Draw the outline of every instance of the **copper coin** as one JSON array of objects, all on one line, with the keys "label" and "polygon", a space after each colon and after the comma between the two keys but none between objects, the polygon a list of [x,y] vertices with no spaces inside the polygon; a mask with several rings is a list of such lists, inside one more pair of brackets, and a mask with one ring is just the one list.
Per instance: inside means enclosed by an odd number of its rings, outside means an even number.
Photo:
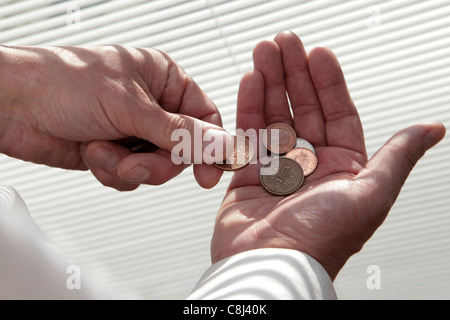
[{"label": "copper coin", "polygon": [[318,163],[318,159],[316,155],[310,150],[306,148],[295,148],[286,154],[286,157],[295,160],[302,168],[304,172],[305,177],[309,176],[310,175],[317,169]]},{"label": "copper coin", "polygon": [[[263,142],[266,148],[270,151],[274,153],[280,154],[284,154],[291,150],[295,147],[296,143],[297,136],[295,130],[287,124],[282,123],[278,123],[272,125],[268,127],[264,133]],[[276,146],[272,145],[272,140],[276,140],[276,132],[278,132],[279,144],[280,145]]]},{"label": "copper coin", "polygon": [[252,159],[254,155],[254,149],[248,138],[243,137],[239,136],[234,136],[234,150],[230,157],[225,159],[224,163],[217,163],[213,165],[218,168],[225,171],[235,171],[243,168],[249,164]]},{"label": "copper coin", "polygon": [[304,179],[303,170],[297,162],[291,159],[284,157],[275,159],[262,168],[260,178],[262,186],[269,192],[275,195],[286,196],[295,192],[303,185]]}]

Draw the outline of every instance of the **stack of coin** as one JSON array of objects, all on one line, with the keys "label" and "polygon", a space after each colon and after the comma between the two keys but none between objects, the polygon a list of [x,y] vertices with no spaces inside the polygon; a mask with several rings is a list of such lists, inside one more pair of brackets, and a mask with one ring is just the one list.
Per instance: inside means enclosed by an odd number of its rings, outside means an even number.
[{"label": "stack of coin", "polygon": [[[286,124],[282,123],[277,123],[268,127],[265,131],[263,137],[263,142],[266,148],[270,151],[275,154],[285,154],[291,150],[296,146],[296,133],[293,128]],[[273,142],[278,142],[278,144],[273,145]],[[275,132],[279,136],[277,137],[275,136]]]},{"label": "stack of coin", "polygon": [[248,138],[240,136],[234,136],[234,149],[232,154],[226,159],[221,163],[217,163],[213,165],[218,168],[225,171],[236,171],[241,169],[245,167],[249,164],[252,159],[254,155],[254,149]]},{"label": "stack of coin", "polygon": [[[289,195],[297,191],[303,184],[304,178],[312,174],[316,169],[318,165],[318,160],[314,148],[311,143],[304,139],[298,138],[294,129],[288,125],[280,123],[271,125],[267,128],[263,138],[263,142],[267,149],[273,153],[280,155],[266,165],[261,171],[261,182],[264,188],[269,192],[276,195]],[[277,146],[271,144],[278,139],[272,139],[273,132],[277,132],[279,142]]]},{"label": "stack of coin", "polygon": [[[305,139],[298,138],[294,129],[287,124],[277,123],[268,127],[265,131],[263,137],[263,144],[276,158],[262,168],[260,178],[262,186],[269,192],[275,195],[285,196],[294,193],[303,185],[304,179],[313,173],[316,169],[318,165],[318,159],[315,153],[314,147]],[[225,171],[237,171],[247,166],[253,158],[255,150],[250,142],[247,138],[239,136],[235,136],[233,153],[221,163],[213,164],[218,168]]]}]

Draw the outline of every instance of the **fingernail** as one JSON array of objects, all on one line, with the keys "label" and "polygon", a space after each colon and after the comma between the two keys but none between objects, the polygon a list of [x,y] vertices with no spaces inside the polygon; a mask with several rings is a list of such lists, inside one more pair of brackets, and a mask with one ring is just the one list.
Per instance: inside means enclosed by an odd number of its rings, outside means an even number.
[{"label": "fingernail", "polygon": [[135,167],[125,175],[122,179],[128,182],[135,183],[142,183],[148,181],[150,177],[150,170],[142,165],[139,165]]},{"label": "fingernail", "polygon": [[425,139],[425,145],[427,149],[429,149],[433,147],[438,143],[445,137],[446,133],[446,127],[441,123],[426,123],[434,125],[434,128],[429,131]]},{"label": "fingernail", "polygon": [[233,153],[234,139],[227,131],[218,129],[211,128],[207,130],[204,134],[203,139],[203,161],[207,164],[219,163],[222,162]]},{"label": "fingernail", "polygon": [[111,170],[117,167],[118,161],[116,155],[111,151],[107,148],[103,146],[102,146],[93,150],[88,156],[89,161],[96,166],[102,169],[107,170]]}]

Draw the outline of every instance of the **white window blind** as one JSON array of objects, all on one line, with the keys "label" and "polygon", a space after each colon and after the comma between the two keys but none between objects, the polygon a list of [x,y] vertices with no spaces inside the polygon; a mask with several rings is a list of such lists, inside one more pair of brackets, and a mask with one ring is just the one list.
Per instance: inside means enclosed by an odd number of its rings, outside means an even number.
[{"label": "white window blind", "polygon": [[[253,0],[226,1],[214,0],[103,0],[52,1],[48,0],[0,0],[0,45],[36,45],[85,46],[111,44],[159,48],[174,57],[209,95],[220,109],[226,129],[233,130],[238,86],[243,73],[252,68],[252,49],[261,40],[272,39],[279,31],[292,30],[301,37],[308,51],[318,45],[332,48],[341,62],[352,94],[362,118],[369,151],[371,155],[395,132],[412,124],[434,119],[450,126],[450,0],[415,1]],[[215,217],[230,178],[227,173],[217,188],[208,192],[196,186],[190,169],[163,187],[142,187],[133,193],[121,193],[102,187],[89,173],[69,172],[26,163],[0,155],[0,184],[13,186],[22,194],[36,221],[58,247],[76,260],[102,285],[126,298],[165,299],[185,299],[209,263],[209,243]],[[350,260],[335,282],[341,299],[450,298],[450,214],[450,139],[446,139],[422,160],[408,181],[388,220],[359,254]],[[378,265],[382,271],[382,290],[367,289],[367,267]]]}]

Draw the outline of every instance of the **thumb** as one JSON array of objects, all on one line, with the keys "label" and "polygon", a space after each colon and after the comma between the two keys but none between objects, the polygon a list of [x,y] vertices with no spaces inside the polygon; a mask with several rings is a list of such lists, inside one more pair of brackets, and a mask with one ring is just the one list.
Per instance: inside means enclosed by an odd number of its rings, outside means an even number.
[{"label": "thumb", "polygon": [[406,180],[414,167],[427,151],[440,142],[444,137],[446,133],[446,129],[444,125],[440,123],[425,123],[427,124],[416,125],[403,130],[392,137],[376,154],[368,163],[366,167],[373,174],[375,185],[379,187],[390,200],[392,196],[392,203],[396,200]]},{"label": "thumb", "polygon": [[182,114],[169,113],[161,109],[159,114],[153,122],[152,128],[146,131],[141,138],[149,141],[172,154],[172,159],[175,164],[203,164],[201,163],[211,164],[222,161],[232,153],[232,148],[234,139],[226,130],[219,126]]},{"label": "thumb", "polygon": [[222,123],[219,111],[212,101],[200,87],[185,72],[172,58],[162,51],[154,50],[144,51],[147,54],[136,54],[141,77],[146,80],[146,87],[140,90],[140,97],[145,97],[138,104],[133,106],[132,117],[132,129],[138,133],[137,137],[146,140],[171,153],[176,156],[171,160],[178,160],[176,164],[202,164],[212,164],[223,160],[232,152],[227,150],[227,146],[235,140],[221,127]]}]

